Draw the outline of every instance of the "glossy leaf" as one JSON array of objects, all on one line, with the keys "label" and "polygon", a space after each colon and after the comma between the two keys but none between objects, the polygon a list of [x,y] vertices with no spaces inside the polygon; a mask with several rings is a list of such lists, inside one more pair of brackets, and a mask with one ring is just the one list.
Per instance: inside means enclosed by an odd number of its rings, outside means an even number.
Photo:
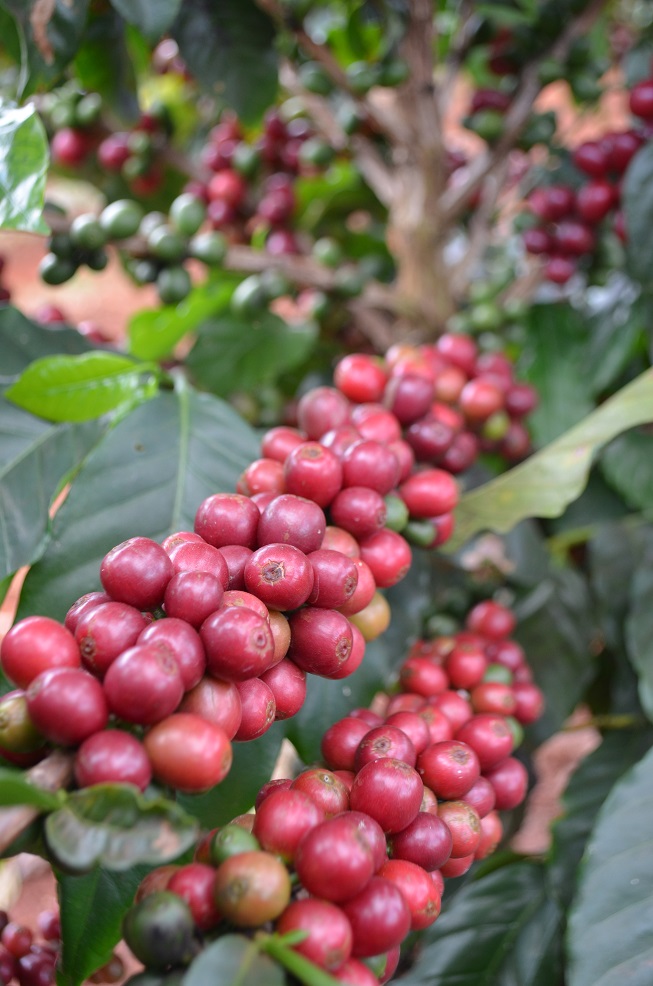
[{"label": "glossy leaf", "polygon": [[122,936],[122,919],[134,896],[140,882],[151,867],[140,866],[121,872],[117,872],[98,867],[86,874],[78,876],[62,872],[57,872],[58,895],[62,930],[62,949],[58,978],[59,986],[78,986],[94,972],[109,961],[116,945]]},{"label": "glossy leaf", "polygon": [[621,654],[624,650],[624,623],[630,606],[633,577],[638,570],[644,553],[653,551],[653,533],[643,524],[633,525],[626,523],[603,524],[594,534],[588,544],[588,566],[591,590],[596,602],[596,614],[601,624],[601,628],[608,646]]},{"label": "glossy leaf", "polygon": [[55,425],[47,423],[0,399],[0,445],[2,452],[0,463],[0,579],[15,572],[18,568],[35,560],[48,528],[49,520],[48,510],[65,477],[80,465],[84,457],[99,439],[103,428],[97,423]]},{"label": "glossy leaf", "polygon": [[0,103],[0,228],[30,232],[45,233],[49,231],[42,217],[46,177],[49,160],[48,140],[42,122],[33,104],[20,107]]},{"label": "glossy leaf", "polygon": [[650,273],[653,262],[653,146],[647,145],[640,149],[631,162],[624,177],[621,196],[625,219],[625,224],[628,231],[626,250],[628,272],[641,284],[647,287],[650,283]]},{"label": "glossy leaf", "polygon": [[111,0],[112,6],[129,23],[138,28],[149,41],[156,42],[169,30],[179,10],[182,0]]},{"label": "glossy leaf", "polygon": [[187,359],[187,364],[195,380],[203,387],[224,397],[237,390],[254,391],[262,385],[272,383],[283,373],[296,367],[307,358],[316,342],[317,330],[313,325],[290,326],[277,316],[267,311],[251,318],[226,315],[208,321],[200,328],[197,340]]},{"label": "glossy leaf", "polygon": [[30,569],[20,598],[19,615],[38,613],[62,619],[72,602],[83,593],[99,588],[99,566],[108,549],[128,538],[139,534],[159,541],[174,531],[192,529],[197,508],[204,498],[218,491],[233,492],[239,473],[258,455],[258,441],[251,430],[228,405],[211,396],[182,388],[174,393],[162,394],[137,408],[117,424],[86,461],[66,499],[53,520],[49,545],[41,560]]},{"label": "glossy leaf", "polygon": [[47,811],[52,811],[59,808],[61,804],[60,798],[55,794],[40,788],[31,783],[21,771],[0,768],[0,805],[4,807],[19,805],[27,805]]},{"label": "glossy leaf", "polygon": [[32,413],[53,421],[85,421],[96,418],[125,404],[147,399],[156,393],[157,379],[152,374],[152,366],[137,363],[127,357],[106,352],[93,351],[77,357],[53,356],[34,361],[6,392],[7,399]]},{"label": "glossy leaf", "polygon": [[156,309],[145,309],[132,316],[128,329],[130,351],[135,357],[146,360],[157,360],[169,355],[180,340],[208,317],[224,310],[228,303],[238,279],[225,276],[217,283],[195,288],[186,300],[175,306],[166,306]]},{"label": "glossy leaf", "polygon": [[633,510],[649,510],[653,505],[653,436],[647,433],[635,431],[616,438],[605,450],[601,459],[601,470],[609,485],[622,496],[625,501]]},{"label": "glossy leaf", "polygon": [[84,873],[97,864],[111,870],[124,871],[139,863],[159,865],[177,858],[194,843],[198,834],[198,824],[179,805],[161,798],[154,800],[146,798],[130,785],[102,784],[70,793],[63,807],[49,815],[45,824],[46,841],[58,865],[71,872]]},{"label": "glossy leaf", "polygon": [[204,986],[208,983],[221,986],[284,986],[285,980],[282,968],[266,955],[262,954],[257,942],[239,934],[230,933],[222,936],[207,946],[191,964],[182,979],[182,986]]},{"label": "glossy leaf", "polygon": [[396,980],[402,986],[530,986],[553,986],[558,980],[560,966],[562,915],[556,902],[547,892],[544,866],[533,862],[521,861],[506,866],[463,887],[443,910],[436,923],[424,933],[416,962],[406,974]]},{"label": "glossy leaf", "polygon": [[537,389],[539,405],[528,418],[528,426],[536,447],[547,444],[576,424],[592,410],[590,375],[583,373],[586,357],[585,350],[588,330],[582,315],[568,303],[534,305],[530,310],[527,321],[527,336],[522,357],[520,376]]},{"label": "glossy leaf", "polygon": [[82,37],[90,0],[54,0],[46,5],[39,0],[2,0],[2,5],[14,16],[21,39],[22,60],[19,78],[19,92],[22,98],[38,89],[52,83],[61,76],[64,69],[74,56]]},{"label": "glossy leaf", "polygon": [[653,811],[653,749],[614,786],[600,813],[586,851],[575,902],[570,912],[567,942],[569,958],[567,981],[570,986],[650,986],[652,953],[650,930],[653,913],[653,855],[650,851],[651,836],[650,821]]},{"label": "glossy leaf", "polygon": [[612,787],[650,748],[653,737],[651,730],[616,730],[606,733],[597,749],[582,760],[570,780],[563,797],[562,814],[553,826],[553,840],[550,855],[549,871],[553,889],[563,905],[568,906],[575,892],[578,869],[598,814]]},{"label": "glossy leaf", "polygon": [[104,102],[117,114],[118,119],[132,123],[138,118],[135,69],[128,46],[124,21],[114,9],[106,8],[91,11],[83,40],[75,55],[74,68],[80,83],[85,90],[100,93]]},{"label": "glossy leaf", "polygon": [[205,89],[224,100],[246,122],[254,122],[274,100],[277,88],[277,57],[274,44],[274,26],[269,17],[251,0],[222,0],[218,5],[209,0],[184,0],[171,32],[191,73]]},{"label": "glossy leaf", "polygon": [[69,354],[74,355],[90,352],[92,348],[84,337],[76,330],[65,326],[54,329],[43,327],[27,318],[19,311],[11,306],[2,306],[0,310],[0,349],[2,353],[2,361],[0,365],[0,385],[7,385],[22,373],[29,364],[35,360],[48,356]]},{"label": "glossy leaf", "polygon": [[583,376],[588,382],[594,396],[600,396],[609,388],[614,386],[634,355],[642,348],[649,319],[646,306],[641,298],[637,299],[635,286],[626,277],[613,276],[611,294],[608,302],[588,318],[589,337]]},{"label": "glossy leaf", "polygon": [[448,550],[456,550],[470,538],[485,529],[505,533],[526,517],[557,517],[582,491],[586,483],[593,457],[601,447],[626,430],[653,419],[653,370],[648,370],[609,399],[568,432],[505,474],[463,495],[456,511],[456,529],[448,545]]},{"label": "glossy leaf", "polygon": [[653,552],[649,544],[649,551],[645,554],[639,567],[636,571],[631,584],[630,607],[625,626],[625,637],[627,653],[638,677],[638,689],[640,702],[649,719],[653,719],[653,573],[651,566]]},{"label": "glossy leaf", "polygon": [[286,724],[280,722],[273,725],[267,733],[253,741],[233,743],[233,762],[229,774],[220,784],[207,793],[198,795],[180,794],[177,799],[187,812],[197,818],[205,829],[225,824],[240,814],[247,812],[253,807],[258,791],[271,777],[280,751]]}]

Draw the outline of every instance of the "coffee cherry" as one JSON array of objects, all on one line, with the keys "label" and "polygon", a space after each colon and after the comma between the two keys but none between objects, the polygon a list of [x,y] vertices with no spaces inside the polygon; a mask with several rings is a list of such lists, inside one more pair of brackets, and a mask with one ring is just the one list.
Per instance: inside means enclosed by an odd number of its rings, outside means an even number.
[{"label": "coffee cherry", "polygon": [[307,794],[298,788],[291,788],[273,791],[257,808],[252,833],[259,841],[262,848],[279,856],[287,863],[292,863],[299,843],[305,834],[313,829],[325,819],[325,811]]},{"label": "coffee cherry", "polygon": [[226,606],[209,615],[200,628],[200,635],[206,651],[208,670],[216,676],[228,680],[241,681],[260,674],[272,666],[274,659],[274,640],[267,620],[252,610],[241,606]]},{"label": "coffee cherry", "polygon": [[166,587],[173,573],[171,561],[163,548],[149,538],[135,537],[116,546],[103,558],[100,568],[100,577],[104,588],[114,600],[126,603],[142,610],[153,609],[161,604]]},{"label": "coffee cherry", "polygon": [[226,733],[222,728],[196,715],[187,713],[176,713],[165,718],[149,729],[144,738],[144,745],[152,766],[154,776],[161,783],[180,791],[191,793],[201,793],[220,783],[228,774],[232,760],[232,748]]},{"label": "coffee cherry", "polygon": [[193,953],[194,921],[189,907],[181,897],[166,890],[162,890],[147,896],[127,912],[123,921],[123,936],[126,943],[137,959],[150,969],[163,971],[171,966],[189,963]]},{"label": "coffee cherry", "polygon": [[386,757],[390,757],[414,767],[417,759],[417,754],[410,738],[397,727],[387,724],[371,728],[361,740],[354,756],[354,769],[357,773],[365,764]]},{"label": "coffee cherry", "polygon": [[215,494],[202,501],[196,513],[194,529],[207,542],[218,548],[228,545],[243,545],[252,549],[256,547],[256,540],[260,511],[250,498],[239,494]]},{"label": "coffee cherry", "polygon": [[305,834],[299,843],[295,855],[295,868],[302,884],[313,896],[337,903],[350,899],[363,889],[373,876],[374,862],[369,843],[359,830],[355,820],[350,820],[348,812],[320,823]]},{"label": "coffee cherry", "polygon": [[360,542],[361,558],[369,566],[377,586],[381,588],[390,587],[403,579],[409,570],[412,560],[412,554],[409,545],[401,535],[386,528],[375,533],[365,538]]},{"label": "coffee cherry", "polygon": [[42,672],[30,684],[26,693],[28,713],[35,727],[51,742],[65,746],[75,746],[91,735],[105,728],[108,720],[107,702],[101,683],[87,672],[76,668],[63,667]]},{"label": "coffee cherry", "polygon": [[12,627],[3,638],[0,648],[0,659],[3,671],[9,679],[24,690],[41,672],[58,668],[79,668],[81,663],[79,647],[69,629],[49,617],[31,616],[21,620]]},{"label": "coffee cherry", "polygon": [[275,719],[276,713],[276,704],[274,694],[271,689],[261,678],[254,677],[243,681],[236,681],[235,685],[239,693],[241,701],[241,722],[234,737],[236,741],[248,741],[254,739],[263,734],[270,728]]},{"label": "coffee cherry", "polygon": [[156,643],[145,643],[130,648],[122,653],[110,666],[104,679],[104,690],[111,712],[124,721],[141,725],[150,725],[164,719],[176,710],[182,699],[184,688],[180,669],[172,653],[165,645]]},{"label": "coffee cherry", "polygon": [[308,606],[292,614],[289,620],[291,631],[291,643],[288,656],[304,671],[326,677],[335,677],[351,655],[353,644],[352,628],[347,617],[334,610]]},{"label": "coffee cherry", "polygon": [[[249,851],[256,851],[260,849],[260,845],[255,835],[238,824],[231,823],[214,830],[210,838],[209,861],[217,867],[230,857]],[[254,815],[251,820],[254,821]]]},{"label": "coffee cherry", "polygon": [[307,392],[299,401],[297,408],[297,415],[298,427],[305,432],[310,440],[317,440],[325,433],[349,422],[350,414],[350,408],[349,401],[337,389],[325,386],[316,388]]},{"label": "coffee cherry", "polygon": [[480,713],[475,715],[464,724],[456,731],[455,738],[472,747],[477,755],[483,773],[491,769],[512,753],[514,745],[513,735],[504,717],[499,715],[484,713]]},{"label": "coffee cherry", "polygon": [[265,851],[250,851],[231,856],[220,865],[215,875],[215,900],[218,910],[229,922],[239,927],[259,927],[267,922],[275,919],[284,911],[290,900],[291,884],[286,866],[275,856]]},{"label": "coffee cherry", "polygon": [[261,512],[257,530],[257,539],[260,546],[269,545],[274,542],[291,546],[306,554],[321,548],[326,528],[326,520],[323,510],[314,501],[291,494],[281,494],[273,499]]},{"label": "coffee cherry", "polygon": [[382,829],[388,833],[401,831],[415,818],[419,810],[422,798],[423,785],[416,770],[401,761],[386,758],[369,762],[358,772],[350,793],[350,805],[352,809],[369,815],[378,822]]},{"label": "coffee cherry", "polygon": [[75,758],[74,770],[76,783],[81,788],[103,783],[122,783],[131,784],[144,791],[151,781],[152,769],[144,747],[136,737],[120,730],[110,729],[92,734],[80,745]]},{"label": "coffee cherry", "polygon": [[242,713],[240,694],[233,683],[224,681],[205,675],[184,697],[179,707],[179,711],[194,714],[222,728],[229,739],[233,739],[241,723]]},{"label": "coffee cherry", "polygon": [[268,606],[281,610],[296,609],[309,599],[314,583],[314,573],[310,562],[303,552],[289,544],[272,543],[256,550],[247,561],[244,570],[244,580],[247,591],[252,592]]},{"label": "coffee cherry", "polygon": [[206,667],[206,659],[203,646],[197,632],[189,623],[182,619],[168,617],[156,621],[144,629],[137,639],[137,644],[145,644],[154,643],[166,646],[173,656],[179,668],[184,691],[194,688],[200,681]]},{"label": "coffee cherry", "polygon": [[134,607],[121,602],[107,602],[88,609],[80,615],[75,631],[75,637],[78,644],[84,666],[98,676],[102,678],[110,666],[123,651],[135,645],[140,635],[149,624],[140,611]]},{"label": "coffee cherry", "polygon": [[374,876],[356,896],[344,902],[343,909],[351,924],[353,935],[352,955],[362,957],[380,954],[401,943],[408,933],[411,923],[410,911],[402,894],[394,883],[379,876]]},{"label": "coffee cherry", "polygon": [[327,901],[312,899],[292,901],[277,920],[276,930],[279,935],[299,931],[306,932],[306,937],[292,948],[321,968],[331,971],[338,969],[350,957],[353,940],[351,925],[341,908]]},{"label": "coffee cherry", "polygon": [[335,722],[324,734],[321,741],[321,751],[324,761],[331,770],[344,769],[353,771],[355,755],[360,743],[369,730],[369,725],[360,719],[348,716]]},{"label": "coffee cherry", "polygon": [[167,890],[176,894],[187,903],[196,926],[202,931],[206,931],[216,926],[221,919],[221,914],[215,902],[215,883],[216,871],[211,865],[194,862],[178,868],[171,876],[167,885]]},{"label": "coffee cherry", "polygon": [[495,795],[495,806],[498,811],[510,810],[520,804],[525,798],[528,788],[528,772],[522,763],[513,757],[508,757],[489,770],[486,770],[485,775],[494,789]]},{"label": "coffee cherry", "polygon": [[333,452],[316,442],[304,442],[289,454],[283,466],[287,492],[312,500],[321,507],[328,506],[342,486],[343,470],[339,461]]}]

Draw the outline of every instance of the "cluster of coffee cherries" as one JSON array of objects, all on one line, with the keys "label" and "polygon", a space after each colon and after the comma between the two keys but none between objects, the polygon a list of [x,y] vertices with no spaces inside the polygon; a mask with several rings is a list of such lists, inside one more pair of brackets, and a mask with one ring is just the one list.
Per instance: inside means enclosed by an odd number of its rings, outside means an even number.
[{"label": "cluster of coffee cherries", "polygon": [[[377,696],[371,708],[356,709],[328,729],[322,739],[323,766],[309,767],[293,778],[269,781],[259,791],[254,810],[201,837],[192,864],[162,866],[146,876],[124,921],[125,941],[147,968],[162,971],[188,963],[209,941],[229,931],[271,928],[279,935],[304,935],[292,948],[338,980],[358,986],[374,986],[389,979],[398,965],[401,944],[410,932],[427,928],[439,917],[445,879],[459,876],[495,850],[503,834],[499,811],[514,809],[526,797],[527,769],[512,755],[522,739],[522,726],[536,720],[543,708],[542,694],[532,680],[523,650],[511,637],[516,622],[511,610],[489,599],[474,606],[459,634],[416,642],[399,671],[399,692]],[[158,945],[163,939],[171,943],[163,952]]]}]

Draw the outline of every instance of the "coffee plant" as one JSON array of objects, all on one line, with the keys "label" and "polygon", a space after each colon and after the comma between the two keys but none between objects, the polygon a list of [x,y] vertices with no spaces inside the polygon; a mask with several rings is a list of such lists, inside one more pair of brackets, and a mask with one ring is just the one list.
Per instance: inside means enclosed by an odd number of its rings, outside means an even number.
[{"label": "coffee plant", "polygon": [[[0,595],[8,622],[0,646],[0,850],[7,860],[25,852],[45,858],[57,880],[58,910],[40,910],[33,927],[0,910],[0,982],[6,986],[270,984],[445,986],[648,986],[653,867],[648,831],[653,773],[653,526],[653,398],[650,271],[653,260],[653,12],[643,0],[326,0],[0,1]],[[547,739],[589,729],[595,750],[575,763],[555,821],[532,853],[518,848]],[[101,296],[100,316],[69,314],[86,292]],[[36,246],[29,271],[19,259],[28,235]],[[126,292],[139,299],[124,318]]]}]

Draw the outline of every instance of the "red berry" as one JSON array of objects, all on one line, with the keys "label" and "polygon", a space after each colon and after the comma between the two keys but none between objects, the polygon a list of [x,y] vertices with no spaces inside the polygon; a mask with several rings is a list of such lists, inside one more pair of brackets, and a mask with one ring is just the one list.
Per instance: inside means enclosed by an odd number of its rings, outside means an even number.
[{"label": "red berry", "polygon": [[271,689],[261,678],[254,677],[243,681],[236,681],[235,685],[239,693],[241,701],[241,722],[234,737],[236,741],[248,741],[254,739],[263,734],[270,728],[275,719],[276,713],[276,704],[274,694]]},{"label": "red berry", "polygon": [[177,709],[183,697],[184,687],[180,669],[172,653],[166,645],[158,643],[147,643],[132,647],[122,653],[110,666],[104,680],[104,689],[109,708],[120,719],[140,725],[149,725],[164,719]]},{"label": "red berry", "polygon": [[291,629],[291,643],[288,655],[299,667],[308,672],[325,677],[338,677],[341,668],[347,661],[352,651],[353,643],[352,627],[347,617],[334,610],[308,606],[292,614],[289,620]]},{"label": "red berry", "polygon": [[145,537],[134,537],[116,546],[103,558],[100,569],[100,577],[104,588],[114,600],[131,605],[140,610],[153,609],[161,605],[166,587],[173,573],[172,563],[165,551],[157,542]]},{"label": "red berry", "polygon": [[3,639],[0,648],[0,659],[7,678],[24,690],[42,672],[58,668],[79,668],[81,663],[80,652],[78,645],[70,630],[53,619],[42,616],[31,616],[21,620],[10,629]]},{"label": "red berry", "polygon": [[299,931],[306,932],[306,937],[292,948],[320,967],[329,971],[337,970],[350,956],[353,940],[351,925],[341,908],[327,901],[312,899],[292,901],[276,922],[276,930],[279,935]]},{"label": "red berry", "polygon": [[200,635],[206,651],[208,670],[217,677],[232,681],[241,681],[259,675],[271,667],[274,661],[274,642],[268,621],[253,610],[240,606],[227,606],[213,613],[205,620],[200,629]]},{"label": "red berry", "polygon": [[389,880],[397,886],[408,905],[411,915],[411,931],[422,930],[430,926],[439,917],[441,906],[441,896],[430,875],[419,866],[409,861],[401,859],[391,859],[386,862],[379,872],[379,876]]},{"label": "red berry", "polygon": [[89,609],[81,615],[76,626],[75,635],[85,667],[102,678],[113,661],[126,649],[135,645],[140,635],[150,624],[138,609],[123,602],[108,602]]},{"label": "red berry", "polygon": [[252,831],[258,840],[262,848],[279,856],[287,863],[292,863],[299,843],[303,836],[325,820],[325,811],[307,794],[298,788],[285,788],[280,790],[272,790],[269,794],[257,807]]},{"label": "red berry", "polygon": [[629,107],[631,112],[635,115],[648,121],[653,119],[653,79],[646,79],[634,85],[631,90],[629,96]]},{"label": "red berry", "polygon": [[93,734],[105,728],[108,720],[108,708],[103,688],[99,681],[87,672],[79,669],[65,667],[42,672],[32,681],[27,690],[26,697],[29,716],[36,728],[53,743],[65,746],[75,746]]},{"label": "red berry", "polygon": [[123,783],[135,785],[142,791],[149,785],[152,775],[152,769],[143,744],[134,736],[121,730],[109,729],[91,735],[82,743],[77,752],[74,765],[75,781],[80,788],[102,783]]},{"label": "red berry", "polygon": [[362,560],[369,566],[377,586],[383,588],[390,587],[403,579],[409,570],[412,562],[412,552],[407,542],[400,534],[385,528],[361,540],[360,546]]},{"label": "red berry", "polygon": [[209,789],[222,781],[229,771],[232,760],[231,745],[223,729],[193,714],[176,713],[156,724],[145,734],[144,745],[152,765],[154,776],[161,783],[178,790],[190,793],[199,793]]},{"label": "red berry", "polygon": [[270,688],[274,697],[276,706],[275,716],[276,720],[288,719],[298,713],[304,704],[307,689],[305,672],[289,659],[284,658],[260,676],[262,681]]},{"label": "red berry", "polygon": [[343,357],[336,366],[334,373],[334,382],[337,388],[351,400],[358,403],[377,402],[382,398],[387,378],[387,374],[379,358],[358,353]]},{"label": "red berry", "polygon": [[377,876],[372,878],[357,895],[343,904],[343,909],[351,924],[353,933],[353,944],[352,955],[360,957],[365,957],[382,953],[400,944],[408,934],[411,924],[411,914],[402,894],[395,884],[382,877]]},{"label": "red berry", "polygon": [[187,691],[195,687],[201,679],[206,666],[205,652],[197,631],[184,620],[170,617],[157,620],[144,629],[137,639],[137,644],[155,643],[166,646],[172,654],[180,670],[184,690]]},{"label": "red berry", "polygon": [[242,708],[240,695],[234,683],[224,681],[207,675],[201,679],[195,687],[186,693],[179,708],[179,712],[192,713],[222,728],[229,739],[233,739],[240,725],[242,716]]},{"label": "red berry", "polygon": [[228,545],[243,545],[252,549],[256,547],[257,529],[260,517],[259,507],[249,498],[239,494],[214,494],[203,501],[198,508],[195,519],[195,532],[200,535],[209,543],[218,548]]},{"label": "red berry", "polygon": [[429,787],[440,800],[457,800],[463,797],[480,776],[480,765],[478,757],[472,748],[464,742],[453,740],[449,740],[429,745],[418,758],[417,767],[425,785]]},{"label": "red berry", "polygon": [[340,462],[333,452],[316,442],[306,442],[293,450],[288,456],[284,465],[284,470],[287,492],[310,499],[322,507],[328,506],[342,486],[343,470]]},{"label": "red berry", "polygon": [[246,589],[259,598],[269,607],[281,610],[297,609],[309,598],[314,585],[314,573],[310,562],[303,552],[289,544],[273,543],[257,549],[247,561],[244,570],[244,578]]},{"label": "red berry", "polygon": [[345,814],[328,819],[308,831],[300,841],[295,854],[295,867],[302,885],[314,896],[338,903],[351,899],[364,888],[373,876],[374,864],[370,845],[355,823]]},{"label": "red berry", "polygon": [[386,758],[366,763],[357,774],[350,795],[350,805],[352,809],[370,815],[381,827],[385,832],[398,832],[405,828],[416,816],[421,805],[423,786],[419,775],[415,769],[400,761]]}]

